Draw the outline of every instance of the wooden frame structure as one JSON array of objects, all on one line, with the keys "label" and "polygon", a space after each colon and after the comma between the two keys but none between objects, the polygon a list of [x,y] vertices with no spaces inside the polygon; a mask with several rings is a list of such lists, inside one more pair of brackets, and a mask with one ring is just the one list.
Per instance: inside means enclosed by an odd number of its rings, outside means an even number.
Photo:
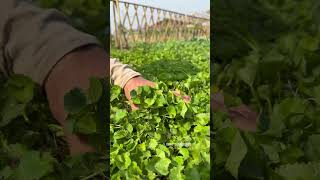
[{"label": "wooden frame structure", "polygon": [[113,33],[111,39],[117,48],[128,48],[132,43],[143,42],[149,43],[156,42],[161,42],[171,40],[187,40],[198,37],[209,38],[210,34],[210,19],[194,16],[172,11],[150,6],[143,5],[119,0],[110,0],[110,7],[112,7],[113,15],[114,35]]}]

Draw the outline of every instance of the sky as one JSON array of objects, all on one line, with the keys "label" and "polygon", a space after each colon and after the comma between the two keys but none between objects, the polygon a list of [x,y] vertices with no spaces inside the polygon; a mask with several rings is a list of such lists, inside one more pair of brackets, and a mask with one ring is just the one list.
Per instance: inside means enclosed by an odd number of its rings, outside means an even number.
[{"label": "sky", "polygon": [[[210,9],[210,0],[123,0],[121,1],[129,2],[146,5],[156,7],[163,9],[174,11],[186,14],[190,14],[196,12],[204,12]],[[110,4],[111,32],[115,31],[114,30],[113,17],[113,13],[111,4]],[[130,14],[134,12],[132,11],[131,10]]]},{"label": "sky", "polygon": [[210,0],[124,0],[122,1],[137,3],[146,5],[153,6],[161,8],[188,14],[196,11],[204,11],[209,10],[210,6]]}]

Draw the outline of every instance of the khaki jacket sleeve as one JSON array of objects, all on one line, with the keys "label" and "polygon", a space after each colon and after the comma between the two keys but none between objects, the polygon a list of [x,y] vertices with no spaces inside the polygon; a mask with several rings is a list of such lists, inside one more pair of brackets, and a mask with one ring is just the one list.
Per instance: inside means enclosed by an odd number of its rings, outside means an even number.
[{"label": "khaki jacket sleeve", "polygon": [[114,85],[119,85],[122,89],[130,79],[137,76],[141,75],[141,74],[133,70],[126,64],[124,64],[120,63],[117,59],[111,58],[110,61],[110,70],[111,78],[110,78]]},{"label": "khaki jacket sleeve", "polygon": [[[92,44],[100,46],[100,42],[95,37],[77,30],[69,24],[67,18],[55,9],[42,9],[37,7],[29,1],[25,0],[0,0],[0,43],[1,47],[0,54],[0,62],[1,70],[6,74],[14,73],[19,74],[23,74],[30,77],[36,82],[42,85],[50,71],[64,55],[80,47]],[[115,59],[111,59],[110,66],[111,79],[113,83],[122,87],[124,86],[129,79],[139,74],[131,69],[126,65],[121,63]]]},{"label": "khaki jacket sleeve", "polygon": [[23,74],[29,76],[37,83],[42,84],[51,70],[63,56],[77,48],[85,45],[94,44],[99,45],[99,41],[95,37],[81,32],[75,29],[70,25],[65,17],[58,11],[53,9],[45,10],[37,7],[30,2],[25,0],[5,0],[0,2],[0,41],[2,49],[3,58],[1,63],[4,64],[6,70],[18,74]]}]

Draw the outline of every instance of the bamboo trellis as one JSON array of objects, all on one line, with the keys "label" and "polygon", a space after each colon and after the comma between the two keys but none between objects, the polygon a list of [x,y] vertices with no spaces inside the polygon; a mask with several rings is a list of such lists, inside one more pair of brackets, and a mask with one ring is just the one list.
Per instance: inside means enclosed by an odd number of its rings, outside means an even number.
[{"label": "bamboo trellis", "polygon": [[112,7],[113,15],[114,32],[112,32],[112,40],[116,47],[121,48],[128,48],[133,43],[142,42],[146,42],[150,43],[155,42],[159,42],[171,40],[187,40],[198,37],[209,38],[210,34],[210,20],[206,18],[198,17],[150,6],[116,0],[110,0],[110,7]]}]

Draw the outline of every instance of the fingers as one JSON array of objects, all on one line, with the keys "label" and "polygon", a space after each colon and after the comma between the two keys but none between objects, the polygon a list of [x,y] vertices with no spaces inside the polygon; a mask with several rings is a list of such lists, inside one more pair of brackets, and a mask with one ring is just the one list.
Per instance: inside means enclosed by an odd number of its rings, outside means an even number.
[{"label": "fingers", "polygon": [[183,97],[181,98],[185,101],[183,102],[190,103],[191,99],[191,97],[186,95],[184,96],[181,95],[180,91],[176,90],[172,92],[174,93],[174,95],[178,97]]},{"label": "fingers", "polygon": [[178,91],[173,91],[173,94],[176,96],[181,96],[180,92]]},{"label": "fingers", "polygon": [[146,85],[154,88],[156,85],[157,84],[151,81],[147,81],[146,84]]},{"label": "fingers", "polygon": [[137,110],[140,108],[137,106],[137,105],[132,102],[130,94],[129,96],[128,94],[127,98],[129,101],[130,107],[131,105],[131,110],[134,110],[132,111]]},{"label": "fingers", "polygon": [[[142,86],[148,86],[154,88],[156,87],[156,83],[153,82],[145,79],[142,77],[135,77],[137,78],[132,78],[127,84],[124,89],[125,91],[125,95],[129,101],[130,105],[132,110],[136,110],[140,108],[139,107],[131,101],[131,97],[130,93],[132,90],[136,90],[138,88]],[[182,94],[178,91],[173,91],[173,92],[176,96],[181,97],[184,101],[184,102],[188,103],[191,101],[191,97],[190,96],[180,95]]]},{"label": "fingers", "polygon": [[191,99],[191,97],[189,96],[183,96],[183,100],[187,103],[190,103]]},{"label": "fingers", "polygon": [[131,109],[134,111],[139,109],[139,107],[135,104],[131,102]]},{"label": "fingers", "polygon": [[256,112],[252,111],[250,108],[243,104],[240,105],[240,106],[228,108],[225,105],[223,93],[219,92],[217,93],[212,94],[211,98],[212,106],[212,111],[215,112],[219,110],[223,111],[228,113],[232,121],[233,121],[237,128],[247,131],[255,132],[256,130],[258,116]]},{"label": "fingers", "polygon": [[133,90],[135,90],[142,86],[149,86],[153,88],[156,86],[156,83],[153,82],[148,80],[143,79],[139,79],[139,81],[135,84],[133,88],[129,90],[126,94],[126,96],[130,103],[132,111],[133,110],[138,110],[139,108],[138,106],[131,101],[131,97],[130,92]]},{"label": "fingers", "polygon": [[255,132],[256,130],[257,122],[258,118],[258,114],[245,105],[242,104],[242,105],[235,107],[230,108],[228,111],[231,118],[237,127],[243,130],[251,131]]},{"label": "fingers", "polygon": [[215,112],[219,110],[226,112],[226,109],[224,101],[224,97],[222,93],[220,92],[216,93],[215,93],[211,95],[212,108],[213,112]]}]

